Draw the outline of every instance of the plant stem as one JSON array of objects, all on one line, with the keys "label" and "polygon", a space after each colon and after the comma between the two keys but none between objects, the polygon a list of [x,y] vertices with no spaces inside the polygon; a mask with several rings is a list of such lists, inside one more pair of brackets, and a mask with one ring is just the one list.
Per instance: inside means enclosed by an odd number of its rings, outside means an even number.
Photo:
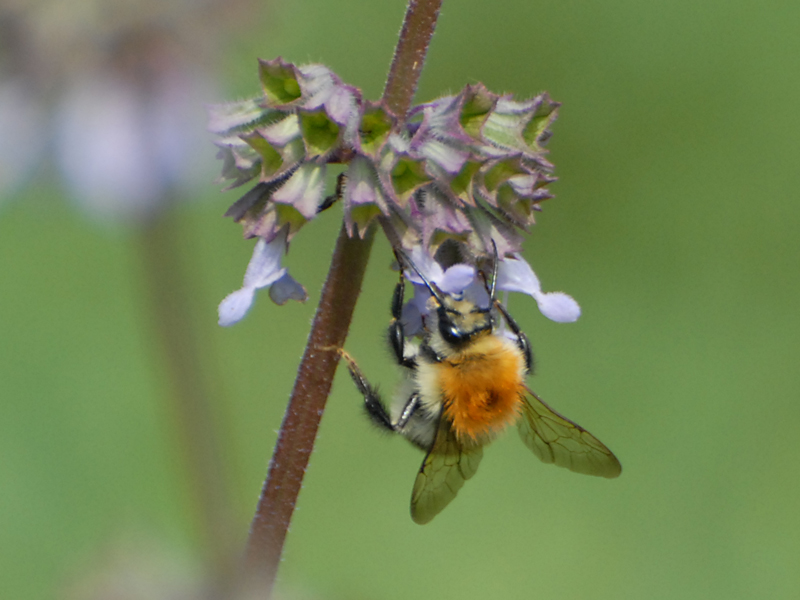
[{"label": "plant stem", "polygon": [[442,0],[410,0],[384,91],[382,102],[395,114],[403,120],[411,105],[414,97],[429,45],[434,31]]},{"label": "plant stem", "polygon": [[337,350],[343,346],[361,286],[374,236],[375,227],[369,228],[363,240],[349,237],[343,225],[339,235],[327,279],[324,285],[310,335],[281,428],[252,524],[245,554],[245,583],[249,592],[270,596],[286,535],[331,386],[339,358]]},{"label": "plant stem", "polygon": [[[342,226],[306,348],[284,418],[250,531],[244,558],[244,584],[246,592],[254,597],[270,598],[288,529],[339,359],[338,351],[344,344],[362,282],[375,232],[374,225],[368,229],[364,239],[348,238],[346,228]],[[410,0],[404,23],[387,80],[383,101],[386,107],[402,119],[411,105],[442,0]]]}]

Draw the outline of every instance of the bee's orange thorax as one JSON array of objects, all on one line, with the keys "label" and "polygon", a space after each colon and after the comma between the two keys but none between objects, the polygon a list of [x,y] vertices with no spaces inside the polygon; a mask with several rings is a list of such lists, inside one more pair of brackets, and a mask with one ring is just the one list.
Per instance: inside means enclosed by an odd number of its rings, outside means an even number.
[{"label": "bee's orange thorax", "polygon": [[445,417],[452,422],[453,431],[464,442],[486,442],[498,432],[516,420],[520,412],[524,388],[524,358],[512,343],[495,335],[488,335],[470,345],[468,351],[451,356],[439,364],[439,380]]}]

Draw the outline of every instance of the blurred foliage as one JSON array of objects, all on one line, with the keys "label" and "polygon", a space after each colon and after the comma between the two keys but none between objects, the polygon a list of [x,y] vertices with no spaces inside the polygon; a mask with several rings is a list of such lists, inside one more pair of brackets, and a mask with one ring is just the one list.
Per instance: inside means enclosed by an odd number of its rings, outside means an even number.
[{"label": "blurred foliage", "polygon": [[[381,439],[360,415],[359,399],[343,372],[337,378],[289,537],[278,588],[288,597],[341,598],[797,598],[800,593],[800,518],[795,464],[800,323],[795,306],[800,291],[797,115],[800,5],[795,2],[549,2],[445,2],[417,99],[421,102],[476,81],[523,96],[546,90],[563,105],[550,145],[559,178],[525,252],[547,290],[563,289],[580,301],[584,316],[573,326],[550,323],[522,298],[509,308],[533,341],[539,368],[531,384],[551,405],[599,435],[621,459],[625,472],[616,482],[586,478],[540,464],[512,433],[488,449],[479,473],[435,522],[420,528],[408,516],[408,497],[422,455],[402,441]],[[143,327],[142,278],[130,230],[98,228],[72,209],[47,174],[2,205],[0,219],[0,597],[22,599],[59,597],[113,540],[133,530],[198,556],[198,537],[187,514],[188,499],[160,363]],[[202,202],[180,208],[179,241],[195,293],[193,310],[205,358],[221,378],[213,384],[223,401],[215,409],[227,446],[239,541],[243,541],[304,343],[340,218],[334,209],[295,240],[286,261],[312,297],[307,304],[276,307],[263,297],[244,323],[228,330],[216,328],[217,301],[239,286],[253,243],[241,241],[239,228],[220,218],[235,193],[221,196],[210,182]],[[323,62],[374,99],[380,95],[405,3],[305,0],[275,6],[260,32],[236,40],[224,58],[231,98],[257,92],[256,57]],[[370,377],[388,390],[396,375],[383,339],[393,282],[388,244],[377,243],[347,348]]]}]

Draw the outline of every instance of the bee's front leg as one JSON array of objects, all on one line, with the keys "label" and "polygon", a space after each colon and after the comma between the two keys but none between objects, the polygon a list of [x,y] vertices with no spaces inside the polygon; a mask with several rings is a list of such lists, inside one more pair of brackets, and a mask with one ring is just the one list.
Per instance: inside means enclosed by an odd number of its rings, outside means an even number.
[{"label": "bee's front leg", "polygon": [[388,335],[393,352],[399,365],[409,369],[415,368],[417,363],[415,357],[407,357],[405,354],[405,334],[404,327],[402,323],[402,313],[405,287],[404,283],[402,270],[401,269],[400,280],[394,290],[391,307],[392,321],[388,330]]},{"label": "bee's front leg", "polygon": [[344,358],[348,365],[348,370],[357,388],[364,398],[364,408],[368,416],[373,423],[380,428],[395,432],[396,428],[392,421],[389,413],[384,404],[376,387],[372,386],[361,371],[354,359],[345,350],[339,350],[340,355]]},{"label": "bee's front leg", "polygon": [[499,301],[495,300],[494,304],[498,309],[502,315],[511,330],[515,335],[517,339],[517,346],[523,354],[525,358],[527,373],[532,374],[533,370],[533,356],[529,341],[527,337],[516,322],[511,316],[506,309]]}]

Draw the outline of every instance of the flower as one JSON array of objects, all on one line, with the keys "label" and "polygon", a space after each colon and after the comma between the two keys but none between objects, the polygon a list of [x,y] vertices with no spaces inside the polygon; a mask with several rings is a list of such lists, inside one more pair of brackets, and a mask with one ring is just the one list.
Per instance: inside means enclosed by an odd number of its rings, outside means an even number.
[{"label": "flower", "polygon": [[[544,148],[559,105],[545,93],[523,101],[490,92],[481,84],[467,86],[459,93],[416,106],[402,120],[380,102],[364,101],[359,90],[342,82],[329,68],[317,64],[297,66],[278,59],[258,62],[262,97],[209,107],[209,128],[215,135],[223,165],[222,176],[233,188],[255,179],[257,184],[232,205],[226,214],[242,225],[245,238],[258,237],[269,246],[284,231],[287,244],[305,224],[340,199],[348,235],[362,237],[377,220],[396,249],[413,258],[432,283],[447,293],[461,292],[472,286],[476,294],[482,293],[475,276],[482,261],[499,260],[498,290],[523,291],[534,297],[544,315],[562,323],[576,319],[580,311],[573,299],[561,293],[544,294],[536,277],[518,253],[543,201],[552,197],[546,186],[555,180]],[[408,318],[418,324],[425,308],[427,290],[413,272],[408,277],[415,285],[415,299],[407,307]],[[335,196],[325,197],[324,190],[327,163],[347,164]],[[447,245],[458,247],[461,260],[440,263],[433,258]],[[240,290],[242,306],[250,307],[255,287],[246,285]]]},{"label": "flower", "polygon": [[[424,275],[426,280],[444,293],[456,295],[462,293],[476,281],[476,270],[473,266],[461,263],[455,264],[444,269],[437,261],[418,246],[411,251],[410,258],[416,268]],[[405,277],[414,285],[414,297],[406,303],[403,308],[402,319],[406,334],[412,336],[422,332],[423,328],[423,316],[427,315],[429,311],[428,299],[432,296],[420,275],[412,268],[407,268],[404,273]]]},{"label": "flower", "polygon": [[581,313],[579,304],[570,296],[562,292],[542,292],[540,281],[530,266],[518,253],[500,262],[498,269],[497,282],[496,286],[499,291],[521,292],[532,296],[536,301],[541,313],[550,320],[563,323],[576,321]]},{"label": "flower", "polygon": [[287,243],[288,230],[284,229],[282,233],[269,242],[259,238],[245,273],[243,285],[240,289],[228,295],[219,305],[219,325],[230,326],[241,320],[249,310],[254,300],[256,291],[270,286],[270,297],[277,304],[281,305],[290,299],[304,301],[308,298],[305,289],[289,275],[288,270],[280,265]]},{"label": "flower", "polygon": [[[426,280],[442,292],[449,295],[462,295],[479,306],[488,307],[490,302],[489,295],[486,290],[486,283],[474,266],[463,263],[457,263],[445,268],[435,259],[429,255],[421,247],[417,247],[408,255],[413,266],[405,269],[405,276],[414,286],[414,297],[406,303],[403,309],[402,319],[408,335],[420,334],[424,328],[423,317],[430,312],[429,298],[431,294],[417,270],[424,276]],[[580,307],[572,297],[562,292],[543,292],[538,278],[526,260],[519,254],[507,257],[498,257],[497,276],[495,287],[496,292],[522,292],[534,298],[541,313],[550,320],[563,323],[576,321],[580,315]]]},{"label": "flower", "polygon": [[250,27],[259,5],[252,0],[212,1],[196,3],[138,0],[122,4],[108,0],[85,2],[67,0],[19,1],[3,2],[0,15],[0,201],[31,180],[39,164],[55,165],[66,192],[75,205],[97,220],[146,226],[177,202],[197,199],[213,156],[205,141],[203,105],[216,94],[218,75],[210,58],[228,35],[242,33],[243,26]]}]

